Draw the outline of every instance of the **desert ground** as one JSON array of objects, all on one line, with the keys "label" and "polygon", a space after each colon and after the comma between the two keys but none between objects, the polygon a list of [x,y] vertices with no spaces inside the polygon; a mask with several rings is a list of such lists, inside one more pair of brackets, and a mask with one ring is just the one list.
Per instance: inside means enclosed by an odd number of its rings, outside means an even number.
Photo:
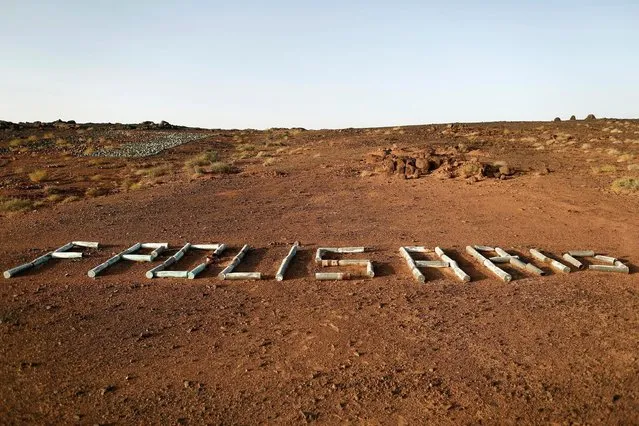
[{"label": "desert ground", "polygon": [[[291,129],[247,130],[195,129],[148,122],[138,124],[0,123],[0,268],[5,271],[74,240],[100,241],[100,249],[85,249],[83,259],[52,261],[0,283],[0,424],[304,424],[531,424],[639,424],[639,120],[583,119],[537,122],[459,123],[364,129],[320,130]],[[159,263],[120,262],[92,280],[87,271],[137,242],[168,242],[171,248],[157,260],[164,260],[186,243],[226,243],[229,249],[196,279],[146,278],[144,273]],[[372,259],[377,276],[343,281],[316,281],[313,273],[345,269],[320,267],[314,261],[316,248],[365,245],[367,253],[343,257]],[[576,270],[560,274],[530,257],[529,248],[539,248],[557,260],[568,250],[588,249],[620,259],[631,268],[629,274]],[[473,279],[463,283],[445,269],[422,269],[426,283],[416,282],[398,250],[404,246],[442,247]],[[502,264],[513,280],[505,284],[464,251],[471,244],[499,246],[542,268],[548,275],[539,277]],[[236,270],[262,272],[262,281],[220,281],[217,275],[245,243],[253,247]],[[302,245],[283,282],[273,279],[278,266],[295,240]],[[205,254],[190,251],[175,269],[197,266]]]}]

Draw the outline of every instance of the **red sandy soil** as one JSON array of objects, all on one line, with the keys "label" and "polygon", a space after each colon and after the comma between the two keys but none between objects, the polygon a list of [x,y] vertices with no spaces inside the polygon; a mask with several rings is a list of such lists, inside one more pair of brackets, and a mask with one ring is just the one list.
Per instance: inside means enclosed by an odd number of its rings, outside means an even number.
[{"label": "red sandy soil", "polygon": [[[201,131],[205,138],[148,158],[107,160],[120,168],[99,169],[108,185],[108,195],[68,202],[44,202],[25,212],[5,213],[0,218],[0,266],[6,270],[72,240],[99,241],[103,246],[78,261],[54,260],[40,268],[2,282],[0,289],[0,423],[6,424],[148,424],[362,423],[366,424],[551,423],[633,424],[639,421],[639,196],[611,191],[613,180],[638,174],[631,166],[639,155],[639,121],[597,120],[557,123],[499,123],[333,131]],[[0,176],[3,196],[40,200],[47,185],[60,187],[66,194],[81,194],[96,171],[92,159],[51,147],[38,152],[5,150]],[[493,244],[530,259],[527,248],[538,247],[558,258],[566,250],[591,249],[623,259],[632,269],[629,275],[584,271],[535,277],[504,266],[515,277],[508,285],[498,280],[463,251],[467,244]],[[119,263],[93,281],[85,272],[137,241],[172,244],[224,242],[230,246],[225,256],[195,280],[144,278],[150,264]],[[505,162],[515,172],[503,179],[450,177],[449,172],[437,171],[413,180],[385,174],[370,154],[385,148],[396,150],[454,149],[463,157]],[[376,278],[337,282],[317,282],[313,257],[317,246],[358,246],[371,248],[365,256],[375,262]],[[398,252],[400,245],[442,246],[473,277],[472,283],[460,283],[447,271],[427,269],[425,285],[416,283]],[[254,247],[238,271],[261,271],[267,279],[255,282],[221,282],[215,276],[245,242]],[[184,169],[185,160],[208,149],[217,151],[222,161],[232,163],[237,173],[194,175]],[[171,165],[169,174],[144,181],[140,190],[122,190],[122,181],[146,163]],[[277,266],[295,239],[303,246],[282,283],[273,279]],[[58,163],[46,182],[29,183],[28,172]],[[181,261],[179,270],[200,262],[203,254],[194,252]],[[0,146],[32,130],[7,131]],[[248,157],[242,144],[257,145]]]}]

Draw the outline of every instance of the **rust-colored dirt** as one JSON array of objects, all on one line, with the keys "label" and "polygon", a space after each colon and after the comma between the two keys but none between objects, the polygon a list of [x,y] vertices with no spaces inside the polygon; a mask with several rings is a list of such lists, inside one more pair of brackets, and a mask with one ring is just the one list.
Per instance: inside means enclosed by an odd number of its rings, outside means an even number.
[{"label": "rust-colored dirt", "polygon": [[[0,196],[31,202],[21,211],[5,211],[0,219],[0,266],[6,270],[72,240],[100,241],[104,246],[78,261],[58,260],[0,284],[0,419],[3,424],[137,424],[374,423],[386,424],[465,423],[583,423],[628,424],[639,422],[639,197],[634,193],[615,193],[611,184],[618,178],[638,176],[639,122],[630,120],[596,120],[555,123],[500,123],[331,131],[275,130],[266,131],[136,130],[107,143],[117,146],[141,132],[200,132],[203,139],[175,147],[153,157],[108,159],[91,156],[91,147],[73,138],[82,127],[0,130]],[[623,259],[632,268],[629,275],[579,271],[536,278],[506,267],[515,279],[507,284],[497,280],[463,251],[467,244],[492,244],[527,257],[529,247],[539,247],[555,256],[572,249],[591,249]],[[185,243],[226,242],[230,247],[223,258],[195,280],[144,278],[150,264],[119,263],[93,281],[86,271],[137,242],[169,242],[174,249]],[[319,246],[363,245],[372,249],[366,256],[375,262],[377,277],[340,282],[315,282],[314,250]],[[447,271],[425,270],[426,284],[415,283],[397,249],[402,245],[442,246],[474,279],[460,284]],[[406,154],[413,159],[445,153],[445,165],[409,179],[387,168],[383,156]],[[261,271],[268,279],[256,282],[221,282],[215,276],[245,242],[255,247],[238,271]],[[184,162],[208,150],[231,167],[219,174],[208,164],[196,172]],[[277,266],[295,239],[304,245],[283,282],[273,280]],[[66,141],[41,148],[9,141],[47,132]],[[205,254],[195,252],[179,265],[197,265]],[[36,183],[27,174],[44,169],[50,172]],[[160,173],[138,172],[160,166]],[[105,191],[86,191],[97,184]]]}]

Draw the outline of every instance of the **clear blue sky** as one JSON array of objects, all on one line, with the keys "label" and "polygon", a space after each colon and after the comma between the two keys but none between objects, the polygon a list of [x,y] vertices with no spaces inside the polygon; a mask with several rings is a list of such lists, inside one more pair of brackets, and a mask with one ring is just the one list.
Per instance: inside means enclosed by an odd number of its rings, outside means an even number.
[{"label": "clear blue sky", "polygon": [[61,1],[0,0],[0,119],[15,121],[51,121],[56,119],[103,122],[168,121],[179,124],[216,128],[253,128],[286,127],[328,128],[397,125],[460,121],[541,120],[594,113],[598,116],[639,118],[639,1],[435,1],[224,1]]}]

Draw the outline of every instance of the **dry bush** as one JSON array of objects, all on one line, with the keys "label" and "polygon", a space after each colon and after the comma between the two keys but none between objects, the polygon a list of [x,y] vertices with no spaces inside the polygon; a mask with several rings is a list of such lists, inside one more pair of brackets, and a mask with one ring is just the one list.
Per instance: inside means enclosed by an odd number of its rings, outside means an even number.
[{"label": "dry bush", "polygon": [[28,175],[30,180],[35,183],[41,182],[45,180],[47,178],[48,174],[46,170],[39,169],[32,172]]},{"label": "dry bush", "polygon": [[59,202],[63,200],[65,198],[60,194],[52,194],[46,197],[47,201],[52,202]]},{"label": "dry bush", "polygon": [[91,156],[94,152],[95,154],[95,149],[92,147],[88,147],[83,151],[83,155],[86,156]]},{"label": "dry bush", "polygon": [[186,168],[193,168],[197,166],[206,166],[218,160],[217,152],[213,151],[209,151],[202,153],[189,159],[185,163]]},{"label": "dry bush", "polygon": [[101,187],[89,187],[85,192],[85,196],[88,197],[96,197],[100,196],[105,195],[108,193],[108,189]]},{"label": "dry bush", "polygon": [[635,163],[637,164],[632,164],[627,166],[627,169],[630,171],[638,171],[639,169],[639,163]]},{"label": "dry bush", "polygon": [[31,200],[16,198],[10,198],[0,197],[0,212],[15,212],[29,210],[33,207],[33,203]]},{"label": "dry bush", "polygon": [[255,145],[247,143],[245,144],[240,144],[236,146],[236,150],[240,152],[245,152],[249,151],[251,152],[256,150],[256,149]]},{"label": "dry bush", "polygon": [[624,162],[632,160],[635,157],[631,154],[622,154],[617,160],[617,162]]},{"label": "dry bush", "polygon": [[210,168],[210,172],[214,174],[225,174],[232,173],[233,171],[233,167],[227,163],[221,162],[218,161],[211,164]]},{"label": "dry bush", "polygon": [[614,181],[611,185],[612,191],[616,193],[634,193],[639,192],[639,178],[635,177],[624,177]]},{"label": "dry bush", "polygon": [[142,183],[134,181],[130,179],[125,179],[121,184],[120,186],[122,190],[127,191],[132,191],[141,189],[143,187]]},{"label": "dry bush", "polygon": [[604,165],[592,168],[593,173],[597,174],[602,173],[613,173],[617,171],[617,170],[616,166],[607,164],[608,165]]},{"label": "dry bush", "polygon": [[282,141],[267,141],[265,144],[266,149],[267,148],[274,147],[283,147],[287,145]]},{"label": "dry bush", "polygon": [[256,154],[255,158],[271,157],[272,155],[272,154],[265,151],[260,151]]},{"label": "dry bush", "polygon": [[20,146],[27,141],[24,140],[19,138],[14,138],[16,139],[12,139],[9,143],[9,147],[14,148],[16,148]]},{"label": "dry bush", "polygon": [[48,185],[43,188],[45,193],[45,194],[49,195],[50,194],[60,194],[64,192],[62,189],[55,186],[50,186]]},{"label": "dry bush", "polygon": [[72,202],[79,201],[80,199],[80,197],[73,195],[66,197],[62,202],[62,204],[64,204]]},{"label": "dry bush", "polygon": [[170,163],[161,165],[149,168],[137,170],[135,174],[139,176],[143,176],[151,178],[155,178],[169,174],[172,170]]}]

